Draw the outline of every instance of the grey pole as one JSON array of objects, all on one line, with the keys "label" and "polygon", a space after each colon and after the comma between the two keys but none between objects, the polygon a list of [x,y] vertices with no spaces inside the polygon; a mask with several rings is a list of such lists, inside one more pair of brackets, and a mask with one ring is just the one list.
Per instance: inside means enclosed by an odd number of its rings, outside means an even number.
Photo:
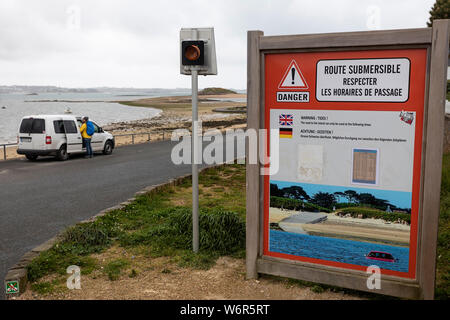
[{"label": "grey pole", "polygon": [[192,144],[191,148],[192,152],[192,211],[193,233],[193,250],[196,254],[199,249],[199,202],[198,179],[198,169],[197,165],[199,161],[198,160],[198,101],[198,72],[194,67],[191,74],[192,76]]}]

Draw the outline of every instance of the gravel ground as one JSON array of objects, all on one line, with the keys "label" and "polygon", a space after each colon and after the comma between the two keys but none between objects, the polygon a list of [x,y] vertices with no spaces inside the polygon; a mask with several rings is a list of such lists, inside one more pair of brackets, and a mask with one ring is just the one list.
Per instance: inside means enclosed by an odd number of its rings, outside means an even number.
[{"label": "gravel ground", "polygon": [[[29,289],[17,299],[26,300],[44,299],[95,300],[138,299],[165,300],[193,299],[198,300],[244,300],[251,299],[274,300],[359,300],[361,297],[338,292],[325,291],[320,293],[313,292],[310,287],[303,287],[287,280],[279,280],[264,276],[256,280],[245,280],[245,260],[228,257],[222,257],[218,259],[216,264],[210,270],[196,270],[179,267],[168,258],[155,258],[135,257],[117,247],[113,247],[106,252],[95,256],[99,261],[107,261],[114,257],[120,257],[132,260],[132,266],[137,272],[137,276],[129,278],[131,268],[122,272],[122,276],[116,281],[110,281],[102,271],[96,271],[87,276],[81,276],[81,290],[69,290],[62,285],[54,293],[46,295],[38,295]],[[53,279],[47,277],[41,281],[49,281]]]}]

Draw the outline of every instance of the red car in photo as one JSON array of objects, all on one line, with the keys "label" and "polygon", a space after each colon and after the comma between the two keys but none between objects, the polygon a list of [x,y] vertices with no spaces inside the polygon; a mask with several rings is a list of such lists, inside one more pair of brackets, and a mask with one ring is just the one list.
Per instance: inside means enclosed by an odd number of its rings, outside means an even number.
[{"label": "red car in photo", "polygon": [[395,262],[396,260],[390,253],[378,251],[371,251],[366,256],[367,259],[382,261],[387,262]]}]

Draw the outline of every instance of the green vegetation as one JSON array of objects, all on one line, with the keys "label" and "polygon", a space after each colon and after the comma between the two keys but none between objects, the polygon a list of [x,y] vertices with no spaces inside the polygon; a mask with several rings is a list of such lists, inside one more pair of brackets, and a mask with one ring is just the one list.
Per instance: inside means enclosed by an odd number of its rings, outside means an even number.
[{"label": "green vegetation", "polygon": [[109,280],[113,281],[118,279],[119,278],[121,274],[123,269],[124,269],[130,264],[128,260],[122,259],[117,259],[108,263],[104,269],[104,271],[107,275],[109,279]]},{"label": "green vegetation", "polygon": [[222,88],[214,87],[209,87],[211,88],[206,88],[200,91],[199,94],[200,95],[217,95],[232,94],[236,94],[236,92],[232,90]]},{"label": "green vegetation", "polygon": [[[397,222],[398,220],[410,223],[410,215],[406,213],[392,212],[388,212],[374,208],[367,207],[360,204],[350,203],[344,203],[340,204],[335,204],[336,209],[338,209],[340,215],[350,214],[353,217],[371,218],[378,219],[382,219],[386,221]],[[272,207],[281,208],[289,210],[298,210],[314,212],[324,212],[329,213],[333,211],[315,204],[294,199],[271,196],[270,199],[270,206]]]},{"label": "green vegetation", "polygon": [[441,193],[440,211],[438,236],[437,253],[437,265],[436,288],[436,299],[442,299],[446,300],[450,299],[450,154],[445,154],[443,160],[442,172]]},{"label": "green vegetation", "polygon": [[37,283],[33,283],[31,286],[32,290],[40,294],[44,294],[43,295],[53,292],[58,284],[58,280],[54,280],[50,282],[48,281]]},{"label": "green vegetation", "polygon": [[389,212],[384,211],[372,208],[362,207],[351,207],[347,208],[343,208],[339,213],[341,215],[349,214],[353,217],[357,217],[362,215],[362,218],[367,218],[382,219],[386,221],[395,222],[399,220],[405,222],[410,223],[410,215],[405,213]]},{"label": "green vegetation", "polygon": [[50,273],[66,274],[66,268],[71,265],[76,265],[82,268],[82,274],[88,274],[94,270],[97,266],[96,260],[88,256],[88,254],[101,252],[112,244],[114,238],[121,232],[117,222],[118,212],[114,212],[93,222],[76,225],[67,229],[62,236],[61,241],[56,244],[50,249],[42,253],[28,265],[27,270],[28,279],[33,282]]},{"label": "green vegetation", "polygon": [[[394,205],[383,199],[380,199],[369,193],[359,193],[350,189],[343,192],[336,192],[332,193],[326,192],[318,192],[312,195],[308,195],[306,191],[300,186],[293,185],[288,187],[278,188],[278,184],[270,183],[270,195],[283,198],[299,200],[303,202],[313,204],[322,208],[326,208],[330,209],[340,207],[340,208],[345,207],[356,206],[374,208],[381,210],[399,210],[410,213],[410,208],[398,208]],[[345,204],[337,200],[343,199],[342,198],[346,200]]]},{"label": "green vegetation", "polygon": [[325,212],[330,213],[331,211],[330,209],[326,208],[310,203],[294,199],[285,198],[273,196],[271,196],[270,199],[270,206],[272,207],[281,208],[289,210],[299,210],[313,212]]},{"label": "green vegetation", "polygon": [[[142,245],[150,245],[158,250],[181,249],[190,250],[192,243],[192,212],[190,208],[178,207],[154,212],[159,222],[148,226],[135,232],[122,234],[119,240],[120,245],[124,247]],[[215,251],[219,254],[232,254],[239,250],[244,248],[245,240],[245,223],[236,213],[223,211],[214,209],[200,210],[199,221],[200,235],[199,244],[203,251]]]},{"label": "green vegetation", "polygon": [[449,102],[450,100],[450,80],[447,80],[447,89],[446,98]]},{"label": "green vegetation", "polygon": [[449,19],[450,17],[450,2],[447,0],[436,0],[436,1],[431,10],[429,11],[430,15],[429,21],[428,21],[426,26],[431,27],[432,25],[433,20],[438,19]]},{"label": "green vegetation", "polygon": [[343,208],[355,207],[359,207],[362,206],[358,203],[336,203],[334,206],[336,210]]},{"label": "green vegetation", "polygon": [[135,278],[138,274],[138,272],[134,269],[132,269],[129,275],[130,278]]}]

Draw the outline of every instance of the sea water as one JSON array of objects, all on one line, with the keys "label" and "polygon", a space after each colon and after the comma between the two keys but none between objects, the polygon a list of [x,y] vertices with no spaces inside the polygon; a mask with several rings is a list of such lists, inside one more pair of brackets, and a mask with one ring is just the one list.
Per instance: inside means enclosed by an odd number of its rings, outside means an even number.
[{"label": "sea water", "polygon": [[[159,114],[162,110],[151,108],[126,106],[113,101],[135,100],[150,97],[177,95],[185,95],[189,92],[185,90],[169,90],[159,91],[155,89],[148,93],[118,92],[111,91],[107,92],[59,93],[40,93],[36,95],[31,95],[23,93],[0,93],[0,143],[15,143],[20,122],[22,117],[29,115],[46,114],[64,114],[69,107],[73,115],[80,116],[88,116],[101,126],[117,122],[124,122],[152,118]],[[47,100],[53,102],[42,101]]]},{"label": "sea water", "polygon": [[[404,247],[394,246],[334,238],[293,233],[274,230],[270,230],[270,251],[298,256],[313,258],[363,266],[377,265],[382,269],[404,272],[408,272],[409,256],[409,247]],[[393,262],[387,262],[368,259],[365,256],[371,251],[377,251],[388,252],[399,261]]]}]

